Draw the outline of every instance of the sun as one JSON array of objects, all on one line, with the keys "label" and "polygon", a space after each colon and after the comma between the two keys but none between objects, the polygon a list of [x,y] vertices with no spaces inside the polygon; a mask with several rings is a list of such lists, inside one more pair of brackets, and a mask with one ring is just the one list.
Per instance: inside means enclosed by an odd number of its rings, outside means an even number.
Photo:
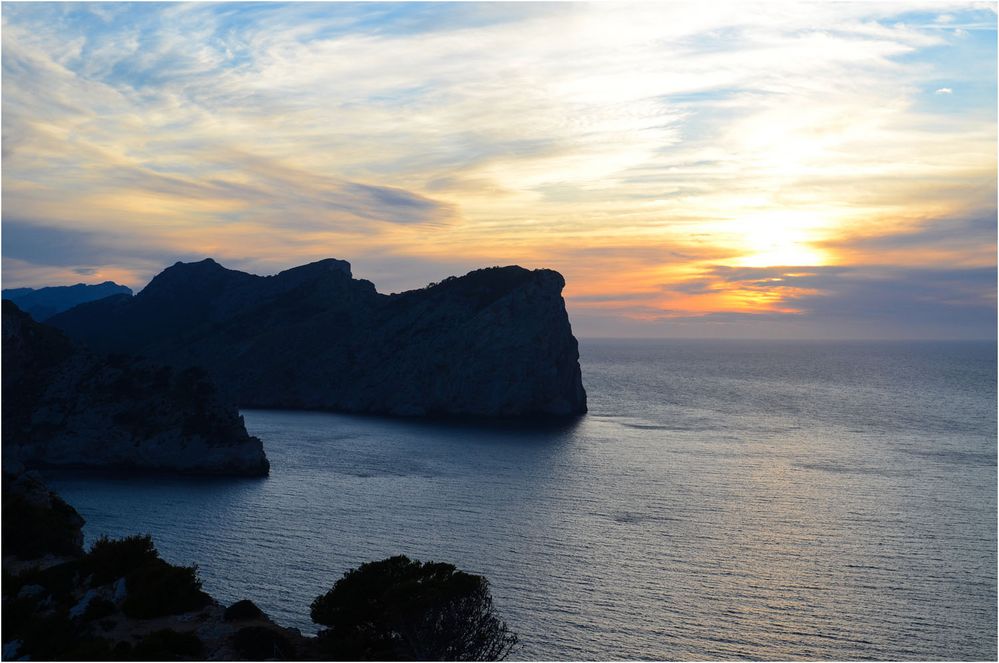
[{"label": "sun", "polygon": [[738,259],[737,265],[747,267],[802,266],[818,266],[827,263],[823,252],[804,244],[792,241],[776,241],[766,243],[766,245],[752,246],[753,252]]},{"label": "sun", "polygon": [[819,239],[818,231],[823,224],[821,219],[792,212],[774,211],[768,213],[748,215],[739,219],[739,245],[742,255],[735,260],[735,265],[749,267],[795,266],[818,266],[828,263],[827,253],[813,244]]}]

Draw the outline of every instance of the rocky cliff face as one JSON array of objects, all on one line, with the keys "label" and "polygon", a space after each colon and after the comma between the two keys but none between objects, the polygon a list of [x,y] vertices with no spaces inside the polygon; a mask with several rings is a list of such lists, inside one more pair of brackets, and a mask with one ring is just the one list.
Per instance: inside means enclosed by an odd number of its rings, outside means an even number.
[{"label": "rocky cliff face", "polygon": [[121,355],[99,356],[76,346],[58,330],[36,322],[5,299],[2,314],[3,369],[2,438],[5,463],[10,457],[30,466],[56,466],[136,468],[213,474],[266,475],[269,466],[259,440],[248,435],[235,408],[225,405],[205,373],[198,368],[181,370]]},{"label": "rocky cliff face", "polygon": [[71,286],[46,287],[37,289],[29,288],[3,289],[2,294],[3,299],[10,299],[22,310],[26,312],[36,320],[43,321],[56,314],[81,304],[115,295],[131,295],[132,291],[128,287],[109,281],[96,285],[78,284]]},{"label": "rocky cliff face", "polygon": [[135,297],[115,297],[80,306],[53,318],[51,322],[75,338],[101,350],[135,352],[180,366],[203,366],[238,405],[252,407],[308,408],[404,415],[474,415],[489,416],[568,415],[585,412],[586,402],[578,361],[578,349],[561,296],[564,280],[557,272],[509,267],[482,269],[426,288],[395,295],[380,295],[369,281],[352,279],[349,263],[330,259],[288,270],[272,277],[261,277],[227,269],[210,260],[189,264],[179,263],[165,270]]}]

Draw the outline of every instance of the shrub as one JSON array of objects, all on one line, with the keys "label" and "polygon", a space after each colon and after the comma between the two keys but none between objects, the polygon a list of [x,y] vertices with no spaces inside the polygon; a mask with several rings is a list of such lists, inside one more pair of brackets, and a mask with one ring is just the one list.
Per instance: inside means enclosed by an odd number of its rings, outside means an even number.
[{"label": "shrub", "polygon": [[294,657],[293,647],[285,635],[273,629],[260,626],[251,626],[240,629],[233,637],[233,646],[239,656],[245,660],[288,660]]},{"label": "shrub", "polygon": [[128,595],[121,608],[126,616],[137,618],[150,618],[182,613],[196,610],[209,604],[211,600],[209,596],[201,591],[201,583],[196,574],[196,567],[186,567],[174,566],[158,558],[147,562],[126,576]]},{"label": "shrub", "polygon": [[171,629],[164,629],[149,634],[133,647],[129,653],[131,660],[150,661],[159,661],[198,658],[203,648],[203,642],[193,633],[179,633]]},{"label": "shrub", "polygon": [[518,639],[494,612],[487,579],[462,572],[449,564],[413,561],[402,555],[381,561],[368,563],[346,573],[327,593],[316,598],[311,607],[312,621],[330,628],[321,634],[320,644],[326,656],[341,659],[377,660],[501,660],[510,654]]},{"label": "shrub", "polygon": [[94,543],[84,562],[86,568],[93,576],[92,585],[97,586],[111,582],[119,578],[124,577],[146,564],[158,559],[158,555],[150,535],[132,535],[116,541],[103,536]]},{"label": "shrub", "polygon": [[242,621],[263,618],[264,614],[251,600],[240,600],[228,607],[224,613],[224,621]]}]

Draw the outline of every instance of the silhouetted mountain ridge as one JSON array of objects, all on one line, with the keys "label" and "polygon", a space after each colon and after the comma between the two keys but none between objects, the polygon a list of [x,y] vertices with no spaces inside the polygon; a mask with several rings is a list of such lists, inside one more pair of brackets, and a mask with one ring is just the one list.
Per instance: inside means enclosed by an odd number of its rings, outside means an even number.
[{"label": "silhouetted mountain ridge", "polygon": [[129,296],[133,293],[128,287],[108,281],[96,285],[78,284],[70,286],[62,286],[44,287],[39,289],[27,288],[3,289],[2,294],[3,299],[9,299],[36,320],[43,321],[52,316],[86,302],[97,300],[111,296],[124,294]]},{"label": "silhouetted mountain ridge", "polygon": [[52,323],[78,339],[102,350],[135,352],[180,366],[203,365],[240,406],[331,409],[351,412],[509,416],[540,414],[566,415],[586,411],[576,345],[561,295],[565,279],[551,270],[529,270],[515,266],[483,269],[424,288],[393,295],[379,294],[371,282],[353,278],[347,261],[326,259],[264,277],[226,269],[211,259],[195,263],[178,263],[166,269],[135,297],[110,299],[86,304],[53,318]]}]

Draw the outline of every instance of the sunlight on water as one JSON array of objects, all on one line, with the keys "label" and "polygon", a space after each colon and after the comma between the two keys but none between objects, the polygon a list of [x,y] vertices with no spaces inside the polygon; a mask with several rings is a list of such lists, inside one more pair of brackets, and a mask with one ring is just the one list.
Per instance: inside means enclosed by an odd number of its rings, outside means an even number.
[{"label": "sunlight on water", "polygon": [[51,483],[87,518],[86,537],[150,531],[167,560],[198,564],[207,590],[224,602],[250,597],[279,621],[310,631],[308,604],[351,566],[395,554],[453,562],[462,569],[488,575],[499,609],[522,638],[521,658],[630,659],[804,658],[995,659],[996,651],[996,354],[991,344],[582,342],[583,378],[590,396],[590,415],[569,424],[543,426],[449,424],[295,412],[245,411],[248,430],[262,438],[273,466],[270,479],[93,478],[59,472]]}]

